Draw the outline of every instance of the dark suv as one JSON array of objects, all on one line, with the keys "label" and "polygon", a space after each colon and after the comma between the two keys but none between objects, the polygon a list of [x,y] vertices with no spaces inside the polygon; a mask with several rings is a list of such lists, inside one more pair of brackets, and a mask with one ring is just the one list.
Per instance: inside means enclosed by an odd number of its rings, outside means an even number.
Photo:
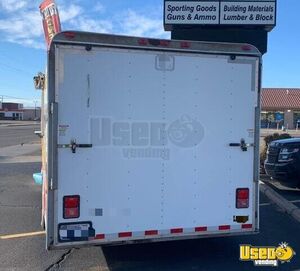
[{"label": "dark suv", "polygon": [[267,158],[264,165],[267,174],[280,182],[284,185],[290,187],[300,187],[300,138],[291,138],[289,139],[276,140],[270,143],[268,149],[267,154]]}]

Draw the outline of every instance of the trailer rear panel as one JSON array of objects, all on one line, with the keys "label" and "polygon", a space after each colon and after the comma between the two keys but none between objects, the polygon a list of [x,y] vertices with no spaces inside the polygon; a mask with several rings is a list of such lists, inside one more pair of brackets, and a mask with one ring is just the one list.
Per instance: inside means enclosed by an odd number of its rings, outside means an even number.
[{"label": "trailer rear panel", "polygon": [[248,46],[247,50],[227,49],[229,45],[207,44],[196,50],[202,43],[187,43],[196,48],[184,48],[180,42],[169,42],[166,47],[145,39],[126,38],[118,37],[118,43],[107,42],[107,36],[101,35],[97,36],[102,42],[68,40],[62,33],[52,44],[49,61],[49,99],[51,107],[49,136],[54,138],[49,143],[49,179],[47,229],[48,247],[90,244],[106,244],[144,240],[157,240],[255,232],[258,228],[258,177],[257,141],[259,114],[259,74],[260,56],[254,48]]}]

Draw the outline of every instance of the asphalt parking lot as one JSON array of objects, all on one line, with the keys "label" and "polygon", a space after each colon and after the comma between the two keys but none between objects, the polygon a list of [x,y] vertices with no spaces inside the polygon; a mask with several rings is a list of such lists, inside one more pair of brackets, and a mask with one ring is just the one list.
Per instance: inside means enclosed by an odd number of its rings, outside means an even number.
[{"label": "asphalt parking lot", "polygon": [[17,122],[7,121],[0,121],[0,147],[2,147],[18,145],[26,143],[37,143],[39,142],[38,137],[33,134],[34,131],[40,129],[39,123],[33,122],[23,122],[15,121]]},{"label": "asphalt parking lot", "polygon": [[[98,270],[223,270],[284,270],[293,271],[300,270],[300,223],[295,220],[275,205],[261,193],[260,224],[260,233],[256,235],[251,235],[240,237],[216,238],[136,245],[109,247],[97,247],[81,249],[50,251],[45,250],[45,237],[40,226],[41,196],[41,187],[33,183],[32,173],[39,171],[41,166],[39,140],[32,132],[37,129],[37,125],[28,125],[24,127],[0,127],[0,270],[87,270],[91,271]],[[287,242],[298,254],[288,263],[279,263],[279,267],[255,267],[252,262],[240,262],[239,257],[239,244],[250,244],[254,246],[277,246],[282,242]],[[300,207],[300,191],[283,189],[275,182],[270,182],[270,186],[285,198]],[[27,137],[22,137],[24,132]]]}]

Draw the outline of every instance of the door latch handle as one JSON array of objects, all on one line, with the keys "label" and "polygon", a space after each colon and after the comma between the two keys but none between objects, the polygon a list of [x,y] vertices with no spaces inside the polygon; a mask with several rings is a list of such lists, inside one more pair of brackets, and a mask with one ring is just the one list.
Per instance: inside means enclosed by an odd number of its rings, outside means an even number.
[{"label": "door latch handle", "polygon": [[76,151],[77,145],[75,140],[72,140],[70,146],[72,153],[76,153]]},{"label": "door latch handle", "polygon": [[77,145],[76,140],[71,140],[71,143],[69,144],[58,144],[58,148],[70,148],[72,152],[72,153],[76,153],[76,149],[79,148],[91,148],[92,146],[92,144],[78,144]]},{"label": "door latch handle", "polygon": [[229,146],[232,147],[240,147],[243,152],[244,150],[244,152],[248,150],[248,147],[253,147],[254,145],[255,144],[250,144],[245,142],[245,139],[242,138],[240,142],[241,143],[230,143]]}]

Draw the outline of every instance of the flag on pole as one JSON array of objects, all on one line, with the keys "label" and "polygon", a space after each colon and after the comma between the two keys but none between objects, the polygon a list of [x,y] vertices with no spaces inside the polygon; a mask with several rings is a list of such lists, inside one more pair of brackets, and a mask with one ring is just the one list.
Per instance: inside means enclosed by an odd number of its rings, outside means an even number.
[{"label": "flag on pole", "polygon": [[55,0],[45,0],[39,6],[40,10],[43,20],[43,25],[46,42],[47,46],[48,51],[53,37],[57,33],[61,32],[61,27],[59,15],[57,7],[54,1]]}]

